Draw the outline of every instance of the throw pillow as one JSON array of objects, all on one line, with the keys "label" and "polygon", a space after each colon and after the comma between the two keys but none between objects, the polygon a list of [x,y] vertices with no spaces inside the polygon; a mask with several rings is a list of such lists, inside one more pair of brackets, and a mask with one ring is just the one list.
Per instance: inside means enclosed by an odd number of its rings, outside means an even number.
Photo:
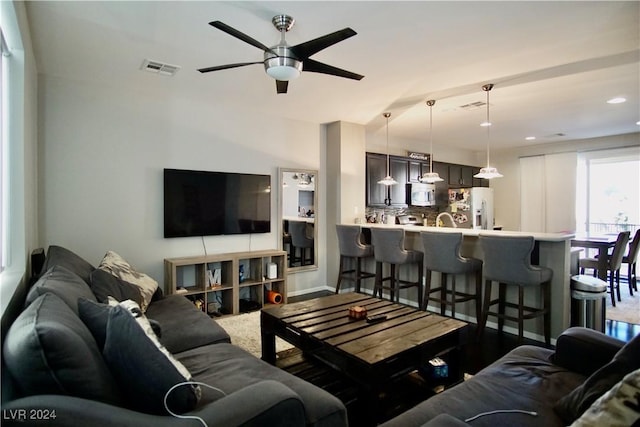
[{"label": "throw pillow", "polygon": [[129,299],[135,301],[141,305],[143,301],[139,287],[123,280],[116,276],[102,269],[95,269],[90,276],[90,287],[99,302],[104,303],[108,303],[108,298],[112,297],[119,302],[124,301]]},{"label": "throw pillow", "polygon": [[597,427],[606,425],[611,426],[631,426],[640,421],[640,368],[625,376],[623,380],[616,385],[602,396],[577,420],[570,427]]},{"label": "throw pillow", "polygon": [[609,363],[596,371],[582,384],[567,395],[561,398],[554,407],[555,411],[567,425],[572,423],[578,418],[601,396],[624,378],[628,374],[640,368],[640,334],[635,337],[622,348],[618,352]]},{"label": "throw pillow", "polygon": [[62,266],[76,274],[86,282],[89,283],[89,275],[95,268],[88,262],[70,250],[60,246],[50,245],[48,248],[44,264],[40,273],[41,274],[47,271],[52,267],[58,265]]},{"label": "throw pillow", "polygon": [[[120,303],[111,297],[108,301],[108,304],[103,304],[82,298],[78,302],[79,317],[91,332],[100,350],[103,351],[106,338],[107,325],[110,311],[112,306],[116,306]],[[161,338],[161,328],[159,322],[152,319],[148,319],[153,331],[158,338]]]},{"label": "throw pillow", "polygon": [[[105,361],[119,384],[133,409],[154,414],[166,414],[164,399],[167,392],[175,385],[192,379],[190,372],[164,348],[152,330],[150,324],[135,301],[127,300],[109,309],[103,353]],[[193,410],[196,406],[201,394],[200,386],[195,385],[185,385],[173,389],[167,399],[167,405],[172,412],[181,413]]]},{"label": "throw pillow", "polygon": [[91,299],[95,301],[95,296],[85,281],[76,274],[61,265],[55,265],[45,272],[30,289],[25,300],[25,305],[29,305],[42,294],[49,293],[54,293],[66,303],[74,312],[78,312],[77,302],[79,298]]},{"label": "throw pillow", "polygon": [[125,260],[119,255],[112,251],[108,251],[101,262],[98,268],[104,270],[121,279],[138,287],[142,297],[141,309],[145,312],[158,286],[157,282],[146,274],[137,271]]},{"label": "throw pillow", "polygon": [[59,394],[74,396],[119,405],[121,402],[119,389],[102,356],[91,333],[79,318],[66,303],[53,293],[45,293],[32,302],[18,317],[11,326],[4,340],[3,347],[3,363],[23,395]]}]

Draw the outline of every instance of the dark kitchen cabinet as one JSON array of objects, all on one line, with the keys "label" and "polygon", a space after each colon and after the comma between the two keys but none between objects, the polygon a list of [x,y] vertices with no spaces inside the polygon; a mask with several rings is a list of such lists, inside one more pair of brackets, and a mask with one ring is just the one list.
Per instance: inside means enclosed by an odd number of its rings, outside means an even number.
[{"label": "dark kitchen cabinet", "polygon": [[408,158],[394,156],[390,156],[389,160],[390,174],[399,184],[388,186],[377,183],[387,175],[387,156],[375,153],[366,153],[366,190],[367,188],[366,200],[367,206],[372,206],[376,207],[383,206],[407,207]]},{"label": "dark kitchen cabinet", "polygon": [[[472,186],[475,187],[489,187],[489,180],[480,178],[476,178],[474,177],[472,181]],[[474,175],[480,172],[480,168],[478,167],[474,167],[473,169],[473,173]]]},{"label": "dark kitchen cabinet", "polygon": [[408,161],[406,158],[392,157],[390,159],[390,172],[392,177],[397,181],[396,185],[389,186],[390,202],[390,206],[404,207],[408,206],[407,199],[408,168]]},{"label": "dark kitchen cabinet", "polygon": [[366,153],[366,202],[367,206],[385,206],[385,201],[388,197],[388,191],[387,187],[377,183],[386,176],[387,160],[387,156],[375,153]]},{"label": "dark kitchen cabinet", "polygon": [[454,164],[449,164],[448,178],[448,182],[449,186],[456,187],[454,186],[463,187],[469,187],[473,186],[473,182],[474,168],[471,166],[460,165]]},{"label": "dark kitchen cabinet", "polygon": [[409,172],[408,173],[408,182],[421,182],[421,177],[424,173],[428,171],[429,169],[428,163],[423,162],[414,160],[409,160],[408,163],[409,167],[408,168]]},{"label": "dark kitchen cabinet", "polygon": [[448,175],[448,164],[440,162],[433,162],[433,171],[437,173],[444,180],[435,183],[435,188],[436,206],[444,206],[448,205],[448,181],[447,183]]}]

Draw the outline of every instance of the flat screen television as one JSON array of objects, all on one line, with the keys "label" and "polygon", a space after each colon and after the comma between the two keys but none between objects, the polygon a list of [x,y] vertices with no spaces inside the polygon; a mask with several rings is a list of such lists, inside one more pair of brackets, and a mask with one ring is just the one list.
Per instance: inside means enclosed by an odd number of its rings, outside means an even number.
[{"label": "flat screen television", "polygon": [[258,233],[270,233],[271,211],[270,175],[168,169],[164,169],[164,238],[213,235],[224,235]]}]

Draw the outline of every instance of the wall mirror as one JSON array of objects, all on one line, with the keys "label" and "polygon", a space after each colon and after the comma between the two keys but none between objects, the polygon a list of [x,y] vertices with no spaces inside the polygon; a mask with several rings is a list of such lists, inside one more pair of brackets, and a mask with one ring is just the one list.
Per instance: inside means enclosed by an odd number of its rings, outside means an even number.
[{"label": "wall mirror", "polygon": [[287,252],[288,273],[318,269],[317,256],[317,239],[318,233],[316,209],[318,205],[317,200],[318,170],[313,170],[280,168],[279,214],[281,223],[281,233],[280,242],[281,248]]}]

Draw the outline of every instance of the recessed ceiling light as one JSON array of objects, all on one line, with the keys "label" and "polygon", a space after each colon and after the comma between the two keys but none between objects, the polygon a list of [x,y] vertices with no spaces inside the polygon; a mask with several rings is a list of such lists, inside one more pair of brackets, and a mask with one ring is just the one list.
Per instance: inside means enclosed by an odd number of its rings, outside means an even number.
[{"label": "recessed ceiling light", "polygon": [[487,121],[483,122],[480,125],[480,126],[485,127],[487,127],[493,125],[489,122],[485,122]]},{"label": "recessed ceiling light", "polygon": [[639,121],[635,123],[637,124],[635,125],[640,125],[640,121]]},{"label": "recessed ceiling light", "polygon": [[626,102],[626,98],[621,97],[617,97],[608,100],[607,103],[612,104],[617,104]]},{"label": "recessed ceiling light", "polygon": [[529,136],[524,139],[531,141],[529,140],[534,140],[537,138],[534,136]]}]

